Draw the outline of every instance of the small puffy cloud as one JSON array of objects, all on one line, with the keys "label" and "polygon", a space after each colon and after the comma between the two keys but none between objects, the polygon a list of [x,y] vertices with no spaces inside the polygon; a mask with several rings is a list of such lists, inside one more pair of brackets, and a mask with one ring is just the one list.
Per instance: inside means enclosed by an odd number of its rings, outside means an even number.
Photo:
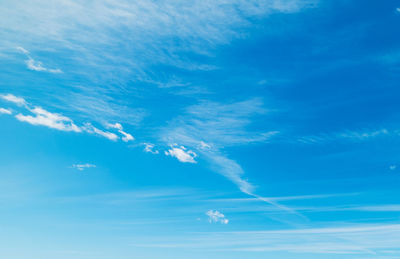
[{"label": "small puffy cloud", "polygon": [[390,168],[389,169],[392,171],[396,170],[397,169],[397,165],[392,165],[388,167]]},{"label": "small puffy cloud", "polygon": [[8,109],[2,108],[0,108],[0,114],[8,114],[8,115],[12,114],[12,111]]},{"label": "small puffy cloud", "polygon": [[16,96],[11,94],[6,94],[8,95],[0,95],[1,98],[7,101],[11,102],[20,106],[22,106],[26,105],[26,103],[25,99]]},{"label": "small puffy cloud", "polygon": [[150,153],[155,154],[159,154],[159,151],[158,150],[154,150],[155,145],[150,143],[143,143],[144,147],[145,145],[144,151]]},{"label": "small puffy cloud", "polygon": [[228,224],[229,222],[229,221],[225,216],[225,215],[216,210],[215,211],[211,210],[210,210],[206,212],[206,215],[210,218],[208,219],[210,223],[218,223],[218,222],[222,224]]},{"label": "small puffy cloud", "polygon": [[134,139],[134,137],[132,135],[121,130],[122,131],[118,131],[123,135],[122,140],[125,142],[133,141]]},{"label": "small puffy cloud", "polygon": [[197,155],[196,153],[190,150],[188,150],[183,146],[178,147],[174,146],[170,146],[172,147],[167,151],[165,151],[165,155],[175,157],[181,162],[188,163],[195,163],[197,162],[193,159],[198,156]]},{"label": "small puffy cloud", "polygon": [[74,164],[73,163],[72,168],[76,168],[77,170],[82,171],[89,168],[94,168],[97,166],[93,164],[89,164],[87,163],[85,164]]},{"label": "small puffy cloud", "polygon": [[120,123],[110,124],[106,124],[107,128],[113,128],[118,130],[118,131],[122,136],[121,140],[122,139],[125,142],[133,141],[134,139],[134,137],[130,134],[124,131],[122,125]]},{"label": "small puffy cloud", "polygon": [[38,62],[31,58],[25,61],[25,62],[27,66],[30,70],[39,71],[46,71],[47,69],[43,67],[41,62]]},{"label": "small puffy cloud", "polygon": [[400,8],[396,8],[396,12],[400,13]]},{"label": "small puffy cloud", "polygon": [[91,134],[96,134],[100,136],[104,137],[110,140],[115,141],[119,138],[117,135],[111,132],[103,131],[95,127],[91,124],[90,123],[86,123],[82,128],[87,132]]},{"label": "small puffy cloud", "polygon": [[65,116],[56,113],[52,113],[45,110],[39,107],[35,107],[34,109],[29,109],[35,116],[29,115],[18,114],[14,117],[20,121],[29,123],[33,125],[39,125],[63,131],[68,131],[81,132],[81,129],[76,125],[74,123],[71,119]]}]

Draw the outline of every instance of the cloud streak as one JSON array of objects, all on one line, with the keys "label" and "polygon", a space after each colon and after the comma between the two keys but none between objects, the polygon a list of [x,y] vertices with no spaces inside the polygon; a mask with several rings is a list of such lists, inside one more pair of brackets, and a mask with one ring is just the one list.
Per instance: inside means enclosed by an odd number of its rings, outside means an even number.
[{"label": "cloud streak", "polygon": [[80,171],[84,171],[85,169],[92,168],[96,168],[96,165],[87,163],[85,164],[74,164],[73,163],[72,168],[75,168]]},{"label": "cloud streak", "polygon": [[298,138],[297,141],[306,144],[319,144],[328,143],[339,140],[348,140],[356,142],[369,140],[374,138],[387,136],[400,135],[397,131],[391,131],[387,129],[383,128],[384,129],[372,130],[365,130],[359,131],[347,130],[343,132],[332,133],[328,134],[322,134],[310,136],[306,136]]},{"label": "cloud streak", "polygon": [[2,108],[0,108],[0,114],[6,114],[11,115],[12,113],[12,111],[8,109]]},{"label": "cloud streak", "polygon": [[35,71],[43,72],[47,72],[55,74],[59,73],[63,73],[62,70],[58,69],[53,69],[47,68],[43,66],[42,62],[34,60],[30,55],[30,52],[22,47],[17,47],[17,50],[26,55],[28,59],[26,60],[25,61],[26,64],[28,69]]},{"label": "cloud streak", "polygon": [[183,240],[178,237],[168,237],[172,241],[166,242],[165,240],[155,244],[137,244],[137,246],[165,248],[166,247],[178,249],[199,249],[211,251],[242,251],[253,252],[255,256],[262,253],[269,252],[279,252],[301,254],[335,254],[350,257],[370,255],[376,257],[393,255],[393,252],[400,254],[398,247],[400,240],[400,224],[372,224],[368,225],[354,224],[343,226],[333,227],[311,228],[281,230],[225,232],[201,233],[194,238],[187,238]]},{"label": "cloud streak", "polygon": [[119,137],[114,133],[106,131],[101,130],[95,127],[90,123],[86,123],[82,128],[87,132],[91,134],[93,134],[104,137],[110,140],[115,141],[119,139]]},{"label": "cloud streak", "polygon": [[[204,160],[208,162],[212,170],[224,176],[238,187],[242,192],[258,199],[284,211],[297,215],[303,218],[305,217],[294,210],[282,205],[274,201],[256,194],[254,185],[244,178],[244,172],[241,166],[234,160],[229,158],[222,151],[224,148],[236,145],[240,145],[266,142],[275,135],[280,133],[278,131],[260,132],[251,132],[246,129],[253,117],[266,114],[267,110],[263,106],[262,100],[257,98],[247,100],[233,103],[223,104],[209,101],[188,107],[186,110],[186,115],[179,117],[172,121],[169,126],[161,133],[161,137],[164,142],[181,143],[195,150]],[[182,162],[194,162],[194,158],[189,157],[183,149],[172,148],[165,154],[177,157]]]},{"label": "cloud streak", "polygon": [[225,104],[214,102],[205,101],[193,106],[189,106],[186,110],[186,114],[175,119],[160,133],[160,137],[163,142],[169,143],[180,143],[193,149],[206,160],[208,161],[213,170],[221,174],[237,185],[240,190],[248,194],[254,192],[254,186],[243,178],[244,172],[239,164],[222,153],[221,149],[232,146],[268,141],[273,136],[278,133],[277,131],[263,132],[250,132],[246,129],[252,117],[263,114],[267,112],[263,107],[262,100],[257,98],[239,102]]}]

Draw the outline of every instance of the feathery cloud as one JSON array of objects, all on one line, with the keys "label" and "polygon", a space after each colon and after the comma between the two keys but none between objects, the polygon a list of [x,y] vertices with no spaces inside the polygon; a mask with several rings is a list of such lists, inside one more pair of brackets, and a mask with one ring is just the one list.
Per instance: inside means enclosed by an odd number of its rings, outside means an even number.
[{"label": "feathery cloud", "polygon": [[374,130],[370,130],[356,131],[348,130],[343,132],[339,132],[327,134],[322,134],[310,136],[306,136],[298,138],[297,141],[302,143],[309,144],[315,144],[328,143],[333,141],[342,140],[348,140],[357,142],[358,141],[364,141],[370,139],[376,138],[377,137],[388,136],[396,134],[396,132],[392,132],[384,128],[385,129]]},{"label": "feathery cloud", "polygon": [[27,54],[29,54],[29,51],[24,48],[20,46],[16,47],[16,49],[22,53]]},{"label": "feathery cloud", "polygon": [[26,60],[25,61],[26,64],[28,69],[36,71],[42,71],[52,73],[61,73],[63,72],[59,69],[50,69],[43,66],[42,62],[34,60],[30,55],[30,52],[24,48],[19,46],[19,47],[16,48],[22,53],[25,54],[28,59]]},{"label": "feathery cloud", "polygon": [[11,115],[12,113],[12,111],[10,109],[0,108],[0,114],[6,114]]},{"label": "feathery cloud", "polygon": [[353,257],[366,258],[371,257],[376,258],[378,254],[388,256],[383,258],[393,258],[393,251],[399,254],[398,246],[400,239],[400,224],[348,224],[344,226],[279,230],[255,231],[217,232],[207,233],[203,233],[195,238],[186,238],[184,241],[178,238],[178,242],[170,242],[162,244],[146,244],[145,247],[167,247],[180,249],[185,248],[193,248],[205,250],[215,250],[215,246],[224,251],[250,251],[254,253],[261,252],[286,252],[304,254],[338,255],[340,257],[355,258]]},{"label": "feathery cloud", "polygon": [[114,133],[101,130],[95,127],[90,123],[85,123],[84,127],[83,125],[82,128],[82,129],[91,134],[95,134],[106,138],[110,140],[115,141],[119,139],[119,137],[115,134]]},{"label": "feathery cloud", "polygon": [[255,132],[247,130],[247,126],[251,123],[251,118],[265,114],[267,111],[263,106],[262,100],[257,98],[247,100],[238,102],[226,103],[221,103],[204,101],[196,105],[189,106],[186,110],[186,114],[178,117],[171,121],[169,125],[160,134],[163,141],[169,143],[174,143],[178,142],[195,150],[199,154],[207,160],[213,170],[224,176],[238,186],[241,191],[250,195],[254,190],[254,186],[243,178],[244,172],[240,165],[235,161],[227,157],[221,150],[222,149],[230,146],[261,142],[265,142],[275,135],[279,133],[278,131],[262,132]]},{"label": "feathery cloud", "polygon": [[82,171],[89,168],[94,168],[97,166],[93,164],[85,163],[87,164],[74,164],[73,163],[72,168],[76,168],[77,170]]}]

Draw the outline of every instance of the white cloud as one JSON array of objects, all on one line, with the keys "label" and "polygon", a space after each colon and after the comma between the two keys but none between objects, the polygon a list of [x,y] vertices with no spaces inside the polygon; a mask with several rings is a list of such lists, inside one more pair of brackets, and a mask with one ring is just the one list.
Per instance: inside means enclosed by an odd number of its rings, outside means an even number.
[{"label": "white cloud", "polygon": [[[21,113],[17,114],[15,118],[22,122],[26,122],[35,125],[39,125],[63,131],[67,131],[80,132],[84,131],[90,134],[95,134],[106,138],[110,140],[115,141],[120,138],[114,133],[102,130],[95,127],[90,123],[85,123],[84,126],[77,126],[70,118],[57,113],[53,113],[46,110],[40,107],[30,108],[30,104],[25,101],[25,99],[16,96],[11,94],[5,95],[0,95],[0,98],[16,104],[23,107],[34,115],[25,115]],[[134,140],[132,135],[123,131],[123,127],[119,122],[114,124],[107,124],[106,126],[109,128],[113,128],[117,129],[122,136],[122,140],[126,142]],[[0,108],[0,113],[11,114],[11,110]]]},{"label": "white cloud", "polygon": [[175,157],[181,162],[186,163],[198,163],[193,159],[198,156],[197,155],[196,153],[190,150],[185,150],[187,149],[183,146],[178,147],[174,146],[170,146],[170,149],[167,151],[165,151],[165,155]]},{"label": "white cloud", "polygon": [[[253,117],[267,113],[260,98],[254,98],[244,101],[225,104],[213,102],[204,102],[187,108],[187,115],[179,117],[172,121],[169,126],[161,133],[163,141],[171,143],[179,142],[191,148],[196,149],[196,152],[200,153],[205,160],[208,161],[212,170],[224,176],[238,187],[242,192],[258,199],[280,209],[304,218],[304,216],[294,210],[280,204],[275,201],[269,199],[255,194],[255,186],[244,177],[244,172],[241,166],[234,160],[229,158],[221,149],[235,145],[243,145],[253,143],[267,142],[271,138],[280,133],[275,130],[267,132],[255,132],[247,130],[247,126],[250,124]],[[180,160],[177,155],[185,155],[184,150],[176,148],[168,150],[167,155],[174,155]],[[184,158],[195,160],[186,155]]]},{"label": "white cloud", "polygon": [[26,60],[25,61],[26,64],[28,69],[36,71],[42,71],[52,73],[63,73],[62,70],[58,69],[53,69],[47,68],[43,66],[42,62],[38,61],[35,61],[30,55],[29,56],[30,52],[24,48],[19,46],[19,47],[16,48],[22,53],[25,54],[28,59]]},{"label": "white cloud", "polygon": [[119,137],[116,134],[109,132],[101,130],[95,127],[90,123],[86,123],[82,128],[83,129],[87,132],[91,134],[96,134],[100,136],[104,137],[110,140],[114,141],[118,140]]},{"label": "white cloud", "polygon": [[42,71],[52,73],[63,73],[62,70],[58,69],[51,69],[43,67],[42,62],[38,61],[35,61],[33,58],[29,57],[29,59],[25,61],[26,64],[28,69],[36,71]]},{"label": "white cloud", "polygon": [[250,195],[254,192],[255,187],[247,180],[243,178],[244,172],[241,166],[235,161],[217,152],[205,152],[201,154],[209,161],[209,162],[213,170],[224,176],[232,182],[243,192]]},{"label": "white cloud", "polygon": [[8,115],[12,114],[12,111],[10,109],[0,108],[0,114],[8,114]]},{"label": "white cloud", "polygon": [[396,8],[396,11],[400,13],[400,8]]},{"label": "white cloud", "polygon": [[118,131],[123,135],[122,140],[125,142],[133,141],[134,139],[134,137],[130,134],[123,131]]},{"label": "white cloud", "polygon": [[397,165],[393,165],[389,166],[389,169],[392,171],[397,169]]},{"label": "white cloud", "polygon": [[39,71],[46,71],[47,69],[43,67],[41,62],[35,61],[35,60],[31,58],[25,61],[27,65],[27,66],[30,70]]},{"label": "white cloud", "polygon": [[20,51],[20,52],[25,54],[29,54],[29,51],[24,48],[20,46],[16,47],[16,49]]},{"label": "white cloud", "polygon": [[29,109],[35,116],[28,115],[24,115],[20,113],[15,116],[19,121],[25,122],[29,123],[33,125],[40,125],[59,130],[64,131],[68,131],[81,132],[81,129],[76,125],[74,123],[71,119],[65,116],[56,113],[52,113],[45,110],[39,107],[35,107],[34,109]]},{"label": "white cloud", "polygon": [[134,137],[130,134],[128,133],[123,131],[123,128],[121,124],[119,123],[112,124],[108,123],[105,125],[109,128],[113,128],[118,130],[118,131],[122,136],[122,140],[125,142],[133,141],[134,139]]},{"label": "white cloud", "polygon": [[22,106],[26,105],[26,103],[25,99],[24,99],[20,97],[15,97],[17,96],[10,94],[6,94],[8,95],[0,95],[1,98],[7,101],[11,102],[20,106]]},{"label": "white cloud", "polygon": [[113,128],[116,129],[121,130],[123,129],[122,125],[120,123],[110,124],[112,123],[108,123],[105,125],[109,128]]},{"label": "white cloud", "polygon": [[251,119],[256,116],[265,114],[267,111],[263,106],[263,101],[259,98],[254,98],[245,101],[229,103],[226,104],[206,101],[196,105],[189,106],[186,110],[186,115],[175,118],[160,134],[161,138],[164,142],[173,143],[178,142],[193,149],[200,153],[210,164],[213,170],[224,176],[237,185],[240,190],[248,194],[253,193],[254,189],[253,185],[243,178],[244,172],[240,165],[235,161],[229,158],[219,150],[227,147],[237,145],[242,145],[259,142],[265,142],[278,133],[277,131],[263,132],[255,132],[247,130],[247,126],[251,123]]},{"label": "white cloud", "polygon": [[154,150],[155,145],[151,143],[143,143],[144,147],[145,145],[144,151],[150,153],[155,154],[159,154],[159,151],[158,150]]},{"label": "white cloud", "polygon": [[229,222],[229,221],[225,216],[225,215],[216,210],[215,211],[211,210],[210,210],[206,212],[206,214],[209,218],[209,222],[212,223],[218,223],[218,222],[222,224],[228,224]]},{"label": "white cloud", "polygon": [[85,164],[73,164],[72,167],[77,169],[78,170],[82,171],[88,168],[94,168],[97,166],[93,164],[89,164],[87,163]]}]

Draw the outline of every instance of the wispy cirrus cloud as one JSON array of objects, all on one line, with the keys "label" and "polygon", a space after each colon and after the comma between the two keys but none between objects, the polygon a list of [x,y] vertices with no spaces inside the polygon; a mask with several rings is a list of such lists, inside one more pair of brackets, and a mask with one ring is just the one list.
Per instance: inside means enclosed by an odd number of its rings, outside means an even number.
[{"label": "wispy cirrus cloud", "polygon": [[[297,212],[270,199],[255,194],[255,186],[244,177],[244,172],[241,166],[234,160],[229,158],[221,151],[225,148],[231,146],[265,142],[280,132],[274,130],[267,132],[254,132],[247,130],[247,126],[251,123],[251,119],[260,115],[264,115],[267,111],[263,106],[262,100],[257,98],[244,101],[225,104],[214,102],[203,102],[199,104],[191,106],[186,109],[186,114],[175,119],[160,133],[161,140],[165,143],[180,143],[196,151],[198,155],[208,162],[212,170],[224,176],[238,187],[242,192],[252,196],[273,206],[286,211],[304,217]],[[183,154],[182,150],[175,150]],[[194,159],[188,159],[194,163]]]},{"label": "wispy cirrus cloud", "polygon": [[213,170],[225,176],[239,187],[243,192],[250,193],[255,189],[247,180],[243,179],[244,172],[239,164],[222,153],[221,149],[232,146],[268,141],[273,136],[279,131],[261,132],[252,132],[245,129],[251,122],[251,118],[268,112],[263,107],[263,101],[257,98],[239,102],[224,104],[215,102],[205,101],[199,104],[187,107],[185,114],[174,119],[169,124],[164,130],[160,132],[160,138],[165,143],[180,143],[194,150],[206,160],[209,162]]},{"label": "wispy cirrus cloud", "polygon": [[338,132],[308,136],[301,137],[296,140],[301,143],[310,144],[318,144],[329,143],[333,141],[344,140],[355,141],[355,142],[368,140],[379,137],[399,135],[398,131],[394,131],[383,128],[384,129],[370,130],[366,129],[357,131],[353,130],[347,130],[342,132]]},{"label": "wispy cirrus cloud", "polygon": [[4,108],[0,108],[0,114],[6,114],[11,115],[12,113],[13,112],[9,109]]},{"label": "wispy cirrus cloud", "polygon": [[[277,202],[282,201],[291,201],[302,200],[317,199],[338,198],[336,197],[354,196],[359,195],[359,193],[335,193],[331,194],[318,194],[302,195],[292,196],[270,197],[263,197]],[[212,199],[207,201],[212,202],[225,202],[234,203],[232,202],[245,203],[257,202],[261,201],[257,198],[221,198],[219,199]]]},{"label": "wispy cirrus cloud", "polygon": [[30,55],[30,52],[24,48],[22,47],[17,47],[17,51],[18,49],[21,53],[25,54],[28,59],[26,60],[25,61],[26,64],[28,69],[36,71],[39,71],[53,73],[63,73],[62,70],[58,69],[53,69],[47,68],[43,66],[42,62],[34,60]]},{"label": "wispy cirrus cloud", "polygon": [[[34,40],[39,40],[49,42],[56,42],[60,45],[83,53],[88,60],[88,64],[92,65],[94,60],[101,63],[100,55],[104,58],[103,63],[121,61],[133,67],[140,68],[139,64],[147,63],[158,55],[158,62],[171,64],[182,67],[186,66],[190,69],[202,69],[208,65],[192,63],[177,54],[188,50],[204,54],[217,45],[224,44],[243,35],[239,28],[249,26],[249,18],[262,17],[275,13],[294,13],[306,8],[314,7],[319,2],[315,0],[298,0],[246,1],[242,0],[226,1],[214,1],[208,0],[189,4],[185,1],[158,1],[136,2],[124,0],[118,0],[111,3],[104,1],[78,3],[73,1],[65,0],[58,2],[53,5],[48,5],[46,1],[35,0],[35,4],[25,9],[26,2],[8,3],[0,7],[2,12],[10,18],[6,21],[0,24],[1,27],[6,27],[16,35],[26,35],[18,42],[23,42],[24,46]],[[121,55],[113,58],[111,54],[113,48],[101,55],[92,51],[89,47],[98,46],[113,46],[114,41],[127,52],[138,58],[134,62]],[[21,26],[24,17],[29,17],[31,23]],[[118,38],[112,37],[109,31],[114,31],[119,34]],[[133,44],[124,45],[119,44],[129,39]],[[172,44],[178,39],[181,44]],[[139,55],[145,50],[147,55]],[[53,16],[54,11],[58,13],[57,17]],[[160,42],[164,42],[160,50]]]},{"label": "wispy cirrus cloud", "polygon": [[74,164],[73,163],[72,168],[76,168],[77,170],[82,171],[89,168],[96,168],[96,165],[87,163],[83,164]]},{"label": "wispy cirrus cloud", "polygon": [[400,254],[398,247],[400,240],[400,224],[348,224],[335,227],[307,228],[280,230],[254,231],[221,232],[201,233],[193,238],[185,237],[184,240],[178,237],[170,236],[168,240],[158,240],[151,244],[141,244],[138,241],[134,246],[153,247],[167,247],[171,249],[199,249],[215,251],[216,247],[219,251],[244,251],[253,252],[254,257],[263,252],[287,252],[299,254],[319,254],[323,255],[334,254],[350,257],[361,256],[392,256],[393,254]]},{"label": "wispy cirrus cloud", "polygon": [[[295,13],[308,8],[313,8],[318,4],[318,0],[279,0],[265,1],[253,0],[215,1],[209,0],[192,3],[183,0],[173,1],[139,1],[118,0],[114,1],[78,2],[71,0],[63,0],[49,5],[47,1],[41,0],[28,1],[6,2],[0,6],[0,12],[9,18],[0,21],[0,41],[5,48],[14,49],[16,41],[22,46],[17,49],[25,55],[38,52],[51,54],[50,57],[59,60],[68,65],[68,74],[76,78],[84,78],[83,83],[62,89],[65,93],[56,97],[65,106],[70,106],[78,111],[86,113],[100,123],[105,120],[133,124],[142,117],[137,110],[132,108],[126,109],[126,104],[121,102],[122,97],[128,96],[132,99],[137,98],[136,83],[152,85],[159,87],[180,86],[179,92],[191,95],[207,92],[206,86],[195,86],[191,80],[176,73],[162,73],[153,71],[156,66],[166,66],[188,71],[209,71],[217,68],[212,59],[216,48],[228,44],[235,39],[246,37],[248,32],[242,29],[252,26],[252,19],[265,18],[274,13]],[[62,70],[49,68],[32,58],[28,58],[27,63],[30,69],[56,73]],[[54,89],[48,88],[44,92],[53,93]],[[71,102],[71,98],[79,98],[79,101]]]},{"label": "wispy cirrus cloud", "polygon": [[85,131],[91,134],[96,134],[96,135],[104,137],[110,140],[115,141],[119,139],[119,138],[116,134],[111,132],[105,131],[102,130],[97,128],[90,123],[85,123],[85,125],[81,127],[85,130]]}]

